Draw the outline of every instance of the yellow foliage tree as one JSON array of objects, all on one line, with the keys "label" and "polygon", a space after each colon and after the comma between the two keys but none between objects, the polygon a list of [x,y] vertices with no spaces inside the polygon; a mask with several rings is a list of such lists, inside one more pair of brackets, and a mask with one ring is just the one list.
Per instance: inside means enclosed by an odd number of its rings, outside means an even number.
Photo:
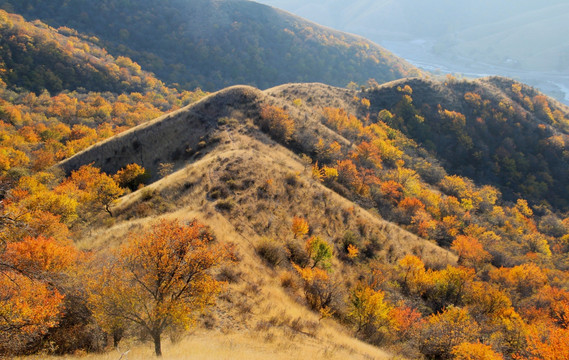
[{"label": "yellow foliage tree", "polygon": [[389,326],[390,320],[390,311],[392,310],[392,306],[384,300],[385,294],[381,291],[377,291],[365,285],[360,283],[353,288],[350,292],[348,304],[349,306],[349,311],[348,316],[355,322],[358,332],[369,326],[373,326],[377,329]]},{"label": "yellow foliage tree", "polygon": [[215,303],[215,295],[220,291],[221,284],[213,278],[208,270],[231,258],[231,251],[226,247],[214,243],[214,238],[204,225],[194,221],[187,225],[182,225],[176,220],[163,220],[145,232],[130,233],[127,242],[116,252],[110,264],[102,268],[100,272],[90,284],[90,303],[95,316],[103,325],[122,320],[136,324],[152,337],[156,355],[161,356],[161,336],[165,329],[174,324],[179,324],[188,327],[194,323],[196,315]]},{"label": "yellow foliage tree", "polygon": [[455,346],[452,350],[452,354],[454,355],[454,360],[503,360],[503,356],[501,354],[497,353],[489,346],[478,342],[474,343],[464,342],[459,345]]},{"label": "yellow foliage tree", "polygon": [[420,341],[421,352],[429,358],[444,359],[450,359],[452,349],[457,346],[465,342],[474,342],[478,337],[480,329],[478,325],[470,316],[466,309],[451,306],[440,313],[432,315],[428,318],[421,332]]}]

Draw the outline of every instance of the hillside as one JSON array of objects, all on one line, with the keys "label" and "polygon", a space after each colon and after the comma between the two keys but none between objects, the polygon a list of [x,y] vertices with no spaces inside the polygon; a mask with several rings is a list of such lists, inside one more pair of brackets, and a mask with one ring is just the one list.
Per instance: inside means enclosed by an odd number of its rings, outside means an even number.
[{"label": "hillside", "polygon": [[[528,142],[518,151],[531,160],[534,141],[545,150],[553,133],[561,139],[551,143],[554,148],[566,140],[565,108],[532,89],[506,79],[490,78],[472,82],[449,79],[445,82],[409,79],[358,92],[317,84],[289,84],[263,91],[250,87],[233,87],[211,95],[195,104],[113,137],[60,163],[67,173],[89,163],[111,174],[134,162],[150,170],[152,184],[123,198],[112,208],[113,220],[108,229],[100,228],[79,240],[80,247],[95,250],[120,245],[127,229],[135,229],[157,217],[197,218],[213,227],[218,237],[237,246],[239,255],[238,280],[228,274],[232,286],[207,326],[238,328],[240,335],[265,326],[260,314],[240,318],[235,312],[247,304],[230,297],[242,283],[256,282],[268,275],[267,281],[258,283],[257,294],[270,294],[251,307],[275,307],[271,286],[285,288],[285,302],[293,300],[325,315],[330,310],[337,321],[357,326],[356,336],[411,358],[448,357],[451,348],[484,341],[485,351],[502,353],[505,357],[534,355],[535,330],[546,325],[548,335],[540,347],[565,334],[552,322],[540,322],[531,311],[556,314],[567,295],[567,221],[562,212],[543,201],[534,204],[529,187],[520,187],[530,203],[511,191],[515,172],[497,171],[494,188],[481,180],[453,175],[450,169],[457,166],[443,150],[467,157],[474,143],[492,153],[487,156],[498,163],[505,152],[489,135],[471,130],[470,112],[478,111],[473,123],[490,127],[489,133],[520,132]],[[356,322],[349,300],[358,295],[367,285],[382,298],[382,305],[399,325],[387,325],[387,315],[374,315],[379,323]],[[323,239],[334,250],[329,264],[321,268],[328,275],[314,283],[309,259],[301,248],[315,239]],[[439,345],[454,320],[462,323],[447,347]],[[295,218],[309,223],[306,241],[294,233]],[[519,344],[504,340],[512,336],[525,339]],[[479,172],[492,165],[481,162]],[[170,172],[162,171],[167,163]]]},{"label": "hillside", "polygon": [[171,0],[167,1],[149,0],[130,2],[111,0],[96,2],[80,0],[66,1],[46,1],[25,0],[16,2],[0,1],[1,8],[24,15],[28,20],[39,19],[54,27],[65,26],[98,38],[99,44],[115,56],[128,56],[169,84],[178,84],[187,90],[197,87],[212,90],[235,84],[249,84],[265,88],[288,82],[305,82],[316,81],[344,87],[351,81],[362,84],[371,78],[383,82],[411,75],[415,76],[419,73],[415,68],[368,40],[326,28],[264,5],[242,0],[213,1],[209,0]]},{"label": "hillside", "polygon": [[[569,132],[568,111],[567,107],[529,87],[505,78],[492,77],[471,81],[458,81],[451,78],[443,83],[419,80],[407,80],[367,90],[365,94],[372,102],[372,114],[386,108],[399,115],[387,123],[420,143],[440,160],[447,171],[465,176],[480,184],[489,184],[499,187],[505,199],[513,201],[521,196],[536,204],[551,204],[554,209],[566,211],[569,198],[566,181],[569,169],[566,148]],[[412,93],[407,100],[398,89],[410,86]]]},{"label": "hillside", "polygon": [[39,95],[44,90],[57,93],[63,90],[72,91],[76,90],[101,92],[108,91],[116,93],[127,92],[142,92],[150,90],[159,90],[163,85],[151,74],[141,70],[140,66],[128,58],[122,57],[114,58],[103,49],[97,46],[88,38],[69,28],[54,29],[39,21],[27,22],[20,16],[0,11],[0,78],[10,88],[18,88],[34,92]]},{"label": "hillside", "polygon": [[70,29],[55,29],[38,21],[33,23],[27,22],[19,15],[9,14],[0,10],[0,132],[0,172],[4,182],[6,174],[24,174],[31,170],[38,171],[74,154],[95,143],[134,126],[186,105],[204,96],[202,90],[182,91],[167,87],[150,73],[142,70],[138,64],[125,57],[115,58],[83,36]]}]

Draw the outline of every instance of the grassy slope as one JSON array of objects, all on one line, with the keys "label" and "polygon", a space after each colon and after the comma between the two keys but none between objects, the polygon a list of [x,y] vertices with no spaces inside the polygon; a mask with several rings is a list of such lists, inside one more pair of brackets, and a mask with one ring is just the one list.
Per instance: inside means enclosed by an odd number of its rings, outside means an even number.
[{"label": "grassy slope", "polygon": [[[110,146],[118,148],[140,140],[143,159],[149,152],[163,161],[173,160],[171,149],[160,149],[145,143],[143,132],[147,131],[166,143],[173,143],[185,126],[200,134],[196,139],[207,142],[197,152],[177,161],[177,171],[123,198],[113,209],[115,217],[112,223],[94,230],[78,243],[81,248],[93,250],[106,249],[119,245],[127,232],[146,226],[158,217],[186,219],[197,218],[211,226],[219,241],[235,243],[240,259],[236,269],[231,271],[227,292],[220,297],[218,308],[203,318],[201,328],[178,344],[164,346],[165,359],[183,358],[189,354],[198,358],[235,358],[260,359],[269,356],[279,359],[309,358],[336,359],[347,358],[378,359],[389,358],[388,353],[354,339],[336,321],[319,319],[319,315],[303,307],[301,290],[282,289],[280,277],[289,270],[284,266],[273,268],[266,266],[256,253],[256,249],[266,237],[283,245],[290,233],[290,219],[292,215],[303,216],[308,220],[314,233],[321,234],[336,243],[347,230],[356,232],[361,227],[370,236],[375,235],[379,242],[377,258],[392,263],[409,253],[415,253],[435,267],[457,262],[454,255],[380,218],[330,190],[311,178],[310,171],[294,153],[273,141],[250,122],[260,103],[275,103],[295,111],[284,93],[294,98],[304,93],[312,94],[315,104],[328,102],[332,98],[349,108],[350,92],[317,84],[294,84],[263,92],[247,87],[236,87],[219,92],[175,113],[133,129],[85,151],[62,165],[69,169],[86,161],[103,161]],[[354,281],[356,275],[346,263],[335,260],[335,275],[347,282]],[[323,126],[316,119],[306,116],[306,124],[322,135],[346,141]],[[151,357],[151,348],[134,345],[131,357],[140,358]],[[226,125],[213,126],[219,117],[230,114],[236,121]],[[122,157],[112,166],[120,166],[136,158],[134,153]],[[92,359],[109,359],[117,356],[115,352],[101,356],[91,355]],[[260,191],[270,178],[273,183],[266,193]],[[224,196],[214,195],[216,189],[228,189]],[[231,203],[230,209],[219,205]]]}]

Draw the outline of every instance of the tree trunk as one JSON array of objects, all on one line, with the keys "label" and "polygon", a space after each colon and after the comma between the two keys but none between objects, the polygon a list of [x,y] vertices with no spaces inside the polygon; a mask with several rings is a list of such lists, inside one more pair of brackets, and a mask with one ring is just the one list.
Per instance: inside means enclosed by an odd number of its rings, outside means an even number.
[{"label": "tree trunk", "polygon": [[159,333],[152,335],[154,342],[155,353],[157,357],[161,357],[162,356],[161,345],[161,334]]},{"label": "tree trunk", "polygon": [[114,329],[112,333],[114,349],[115,348],[117,349],[121,340],[123,336],[123,330],[121,329]]},{"label": "tree trunk", "polygon": [[110,209],[110,205],[105,205],[105,209],[107,213],[108,212],[111,218],[112,216],[113,218],[113,215]]}]

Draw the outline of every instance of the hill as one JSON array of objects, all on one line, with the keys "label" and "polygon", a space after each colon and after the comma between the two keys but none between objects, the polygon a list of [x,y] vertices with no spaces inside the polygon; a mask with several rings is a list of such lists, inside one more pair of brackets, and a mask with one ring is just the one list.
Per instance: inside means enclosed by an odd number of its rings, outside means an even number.
[{"label": "hill", "polygon": [[[476,184],[490,184],[499,188],[506,200],[514,201],[521,196],[536,204],[546,204],[558,211],[566,211],[569,200],[569,195],[566,181],[569,169],[565,149],[568,139],[569,123],[567,107],[541,94],[534,89],[504,78],[493,77],[472,81],[461,81],[450,78],[443,82],[419,79],[402,80],[367,89],[359,95],[353,92],[331,88],[323,92],[320,87],[312,88],[313,95],[302,85],[299,90],[292,90],[290,85],[268,90],[271,94],[293,101],[291,93],[295,94],[309,106],[351,109],[354,113],[353,96],[360,96],[370,100],[369,114],[377,114],[387,109],[390,116],[385,122],[419,144],[449,172],[471,178]],[[157,138],[153,123],[164,123],[159,119],[144,126],[144,135],[139,128],[137,139],[147,136],[154,139],[153,149],[170,146],[166,153],[155,151],[147,155],[154,157],[142,162],[156,173],[157,160],[165,156],[172,162],[191,155],[187,149],[195,149],[198,140],[207,134],[195,130],[195,126],[188,128],[185,144],[165,143],[156,139],[171,138],[181,130],[182,126],[172,125],[176,130]],[[107,156],[105,163],[95,157],[70,159],[69,163],[76,161],[83,164],[93,161],[105,171],[114,172],[118,170],[114,156],[118,153],[125,155],[125,150],[119,150],[123,145],[114,145],[114,149],[90,153]],[[234,104],[246,101],[244,97],[230,98],[221,102],[205,106],[226,111]],[[314,154],[314,150],[308,147],[310,135],[304,134],[292,146],[308,154]],[[126,141],[133,146],[132,155],[127,161],[134,162],[136,156],[145,157],[147,153],[141,152],[137,141]],[[339,142],[348,145],[352,139]],[[207,123],[206,130],[215,125]],[[229,112],[217,116],[230,116]],[[314,131],[317,135],[324,131]],[[114,165],[107,169],[107,164]]]},{"label": "hill", "polygon": [[440,71],[450,73],[462,73],[468,76],[486,76],[490,74],[511,77],[534,86],[566,103],[569,99],[567,74],[569,70],[567,31],[563,20],[568,16],[569,6],[565,1],[558,0],[545,2],[519,1],[514,4],[489,1],[480,1],[475,4],[465,1],[450,2],[443,0],[421,3],[406,0],[373,2],[365,0],[351,2],[314,0],[308,1],[286,0],[264,0],[260,2],[283,9],[321,24],[340,30],[361,35],[384,46],[391,51],[418,66],[431,71]]},{"label": "hill", "polygon": [[[0,293],[0,352],[4,354],[78,354],[108,350],[104,355],[89,354],[89,358],[120,357],[111,348],[132,349],[131,356],[147,356],[149,350],[140,345],[151,337],[171,357],[215,346],[229,348],[230,355],[218,349],[208,356],[227,357],[246,347],[248,358],[281,357],[354,358],[460,358],[474,352],[492,358],[536,358],[549,352],[569,356],[566,316],[569,299],[569,219],[567,215],[567,108],[532,88],[508,79],[493,77],[472,81],[411,78],[355,90],[314,83],[285,84],[264,91],[248,86],[234,86],[209,95],[172,90],[127,58],[115,58],[93,45],[98,40],[1,12],[2,30],[11,37],[4,40],[5,82],[0,82]],[[174,284],[186,302],[155,310],[166,299],[176,299],[176,293],[146,291],[175,277],[175,269],[210,265],[225,259],[220,265]],[[89,86],[104,86],[118,68],[119,80],[112,80],[99,92],[79,88],[51,95],[46,89],[59,82],[71,87],[96,73],[104,77]],[[49,78],[31,77],[18,84],[30,65],[45,61],[42,69],[53,73]],[[164,224],[177,224],[154,244],[136,242],[162,235]],[[91,65],[69,77],[67,73],[87,58]],[[143,319],[160,316],[158,330]],[[144,260],[156,248],[160,256]],[[195,332],[186,332],[184,326],[194,326]],[[171,243],[184,233],[183,242]],[[11,70],[23,75],[8,77]]]},{"label": "hill", "polygon": [[[21,176],[6,193],[8,211],[37,213],[4,229],[8,247],[0,260],[13,264],[26,243],[44,238],[21,238],[23,233],[52,235],[52,246],[73,236],[83,264],[71,265],[97,280],[116,248],[122,248],[136,234],[143,234],[161,218],[187,222],[194,218],[210,226],[216,242],[233,247],[235,264],[226,264],[210,275],[228,282],[212,311],[201,315],[197,321],[199,329],[217,340],[220,333],[234,335],[238,344],[261,338],[260,353],[272,348],[275,337],[287,347],[298,346],[318,352],[323,343],[365,356],[381,357],[385,354],[346,337],[346,333],[410,358],[443,357],[480,345],[481,351],[526,357],[533,355],[536,341],[548,348],[555,338],[565,336],[555,316],[567,297],[567,241],[569,226],[561,211],[544,202],[534,203],[498,190],[512,185],[497,178],[495,187],[449,172],[455,165],[442,149],[450,147],[457,156],[467,156],[478,133],[470,130],[470,112],[477,111],[474,124],[486,124],[495,133],[516,131],[547,149],[549,145],[540,134],[554,133],[564,141],[565,108],[527,87],[506,79],[490,78],[474,82],[407,79],[358,92],[319,84],[288,84],[263,91],[243,85],[216,92],[195,103],[98,143],[58,164],[68,176],[56,179],[57,170]],[[66,297],[58,320],[18,336],[29,344],[56,343],[56,353],[109,348],[102,329],[118,343],[122,337],[135,338],[139,328],[101,318],[88,287],[63,267],[51,267],[37,281],[51,280]],[[146,168],[148,184],[131,186],[125,181],[133,163]],[[486,143],[494,161],[505,151],[492,148],[492,136]],[[114,180],[133,191],[114,202],[122,192]],[[441,346],[452,326],[451,345]],[[10,342],[11,351],[17,351],[18,342]],[[512,343],[506,340],[513,337],[524,340]],[[173,326],[173,336],[183,331]],[[535,319],[534,311],[544,314]],[[362,301],[370,308],[358,307]]]},{"label": "hill", "polygon": [[39,95],[44,90],[56,93],[66,90],[71,91],[77,90],[102,92],[107,91],[116,93],[127,92],[143,92],[149,90],[158,90],[164,85],[148,72],[142,71],[139,65],[125,57],[114,58],[103,49],[97,46],[87,37],[81,35],[74,30],[67,28],[54,29],[39,21],[27,22],[20,16],[0,11],[0,77],[8,87],[32,91]]},{"label": "hill", "polygon": [[176,83],[186,89],[198,87],[213,90],[236,84],[249,84],[264,88],[288,82],[316,81],[345,87],[349,82],[364,83],[372,77],[381,82],[418,74],[415,68],[376,45],[362,38],[326,28],[264,5],[242,0],[217,1],[205,0],[171,0],[167,1],[149,0],[130,2],[111,0],[96,3],[82,0],[45,2],[32,0],[14,2],[2,1],[0,6],[23,15],[29,19],[39,19],[52,26],[65,26],[96,37],[111,54],[128,56],[167,83]]},{"label": "hill", "polygon": [[[451,78],[443,83],[420,80],[407,80],[370,89],[365,94],[372,102],[372,112],[388,109],[400,115],[387,122],[420,143],[440,160],[447,171],[465,176],[480,184],[492,184],[499,188],[506,199],[511,200],[521,197],[528,199],[534,204],[551,204],[554,209],[566,211],[568,197],[566,180],[568,167],[565,149],[569,128],[567,107],[529,87],[505,78],[492,77],[471,81],[458,81]],[[403,99],[399,90],[407,86],[413,89],[409,99]]]},{"label": "hill", "polygon": [[[452,346],[476,342],[491,333],[500,335],[485,343],[489,350],[507,354],[532,354],[532,328],[542,325],[529,314],[535,306],[545,311],[559,300],[541,301],[567,293],[567,220],[561,211],[563,197],[552,197],[552,205],[536,196],[529,185],[519,186],[514,175],[519,159],[527,158],[528,171],[541,181],[543,175],[531,167],[535,150],[557,152],[566,137],[566,108],[526,86],[501,78],[488,78],[471,82],[449,79],[442,81],[407,79],[356,92],[320,84],[289,84],[262,91],[249,87],[233,87],[211,95],[190,106],[130,130],[83,151],[59,165],[68,173],[90,163],[112,174],[134,161],[150,170],[152,184],[123,198],[113,209],[115,225],[84,237],[80,244],[91,249],[103,249],[123,242],[121,232],[157,217],[197,217],[217,229],[218,236],[237,245],[241,257],[235,288],[245,279],[258,279],[265,270],[272,279],[259,286],[259,294],[267,294],[269,284],[284,287],[293,299],[324,315],[330,308],[338,321],[353,322],[353,304],[340,300],[357,296],[358,286],[372,286],[392,315],[401,312],[416,319],[404,334],[383,323],[360,323],[356,336],[412,358],[448,355],[449,346],[439,348],[439,337],[431,334],[454,324],[446,316],[463,319]],[[329,272],[319,283],[314,280],[309,262],[300,248],[321,238],[334,249],[331,262],[321,269]],[[228,324],[221,319],[237,319],[235,298],[229,307],[216,310],[216,324]],[[307,221],[310,238],[303,240],[294,231],[295,218]],[[452,157],[473,156],[472,149],[485,152],[464,168]],[[480,308],[480,302],[492,301],[508,298],[499,308]],[[563,172],[563,157],[542,156],[544,161],[557,161]],[[514,344],[501,339],[520,335],[526,341]],[[507,143],[494,144],[494,133],[505,139],[516,133]],[[473,172],[473,179],[453,174],[452,170]],[[251,324],[244,318],[230,326]],[[519,324],[514,330],[507,325],[511,320]],[[249,320],[261,327],[258,316]],[[548,325],[552,335],[557,331],[554,325]],[[481,289],[491,289],[487,299]],[[173,173],[163,172],[166,163]],[[520,153],[507,157],[514,148]],[[494,178],[483,171],[491,168]],[[560,179],[556,189],[566,186]],[[509,167],[500,162],[510,158]]]},{"label": "hill", "polygon": [[0,10],[0,124],[2,136],[0,143],[0,170],[2,178],[8,173],[22,173],[41,170],[97,142],[129,128],[186,105],[205,95],[201,90],[191,91],[180,91],[167,87],[150,73],[142,70],[138,64],[125,57],[114,58],[87,38],[70,29],[55,29],[38,21],[33,23],[27,22],[19,15],[9,14]]}]

